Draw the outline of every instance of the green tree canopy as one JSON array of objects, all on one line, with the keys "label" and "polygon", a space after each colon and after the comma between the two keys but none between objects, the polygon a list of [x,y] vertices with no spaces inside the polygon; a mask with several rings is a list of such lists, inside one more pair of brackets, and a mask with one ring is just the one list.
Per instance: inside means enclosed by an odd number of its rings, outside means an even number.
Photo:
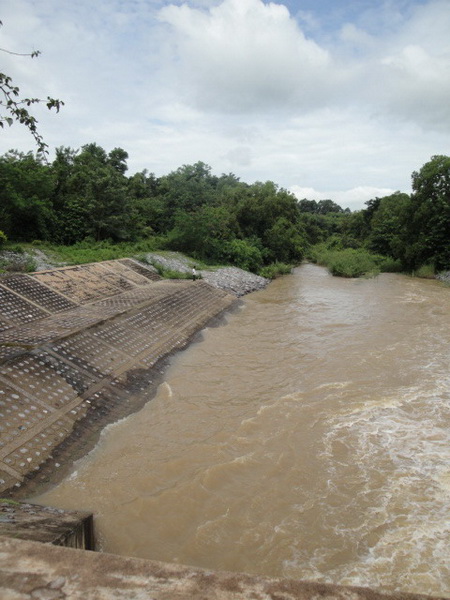
[{"label": "green tree canopy", "polygon": [[412,184],[413,192],[407,222],[407,246],[405,250],[404,262],[408,267],[413,268],[425,263],[433,263],[437,270],[450,268],[450,157],[441,155],[432,157],[419,171],[412,174]]},{"label": "green tree canopy", "polygon": [[26,154],[12,151],[0,158],[0,229],[11,239],[20,240],[49,239],[55,224],[55,214],[52,207],[51,198],[54,185],[54,177],[52,173],[40,158],[36,158],[31,152]]},{"label": "green tree canopy", "polygon": [[[370,232],[368,238],[368,245],[369,249],[376,253],[401,259],[407,242],[406,235],[407,216],[410,206],[410,195],[403,193],[397,192],[392,195],[376,199],[376,208],[372,213],[370,224]],[[374,202],[371,206],[375,206]]]}]

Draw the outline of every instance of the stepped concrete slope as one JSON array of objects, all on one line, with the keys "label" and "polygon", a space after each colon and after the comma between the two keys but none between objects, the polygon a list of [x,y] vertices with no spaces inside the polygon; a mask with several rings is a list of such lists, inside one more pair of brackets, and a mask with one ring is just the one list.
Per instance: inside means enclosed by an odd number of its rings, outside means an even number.
[{"label": "stepped concrete slope", "polygon": [[194,335],[213,318],[236,302],[235,297],[202,281],[163,281],[154,271],[131,258],[0,278],[0,494],[13,493],[19,495],[50,479],[63,464],[80,456],[93,444],[103,426],[136,410],[148,400],[161,373],[161,361],[174,351],[184,347]]}]

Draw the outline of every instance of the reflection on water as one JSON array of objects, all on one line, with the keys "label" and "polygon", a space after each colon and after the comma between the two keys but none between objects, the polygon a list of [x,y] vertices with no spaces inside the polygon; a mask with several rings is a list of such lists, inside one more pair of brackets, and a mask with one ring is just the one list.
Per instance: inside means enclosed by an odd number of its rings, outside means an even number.
[{"label": "reflection on water", "polygon": [[228,317],[227,326],[205,331],[204,339],[175,357],[157,396],[142,411],[107,429],[95,451],[78,463],[71,477],[38,500],[61,507],[91,510],[97,514],[96,524],[104,551],[220,569],[436,594],[450,593],[450,461],[449,290],[437,283],[386,274],[372,280],[349,280],[333,278],[317,266],[304,265],[289,276],[275,281],[265,290],[248,296],[241,311]]}]

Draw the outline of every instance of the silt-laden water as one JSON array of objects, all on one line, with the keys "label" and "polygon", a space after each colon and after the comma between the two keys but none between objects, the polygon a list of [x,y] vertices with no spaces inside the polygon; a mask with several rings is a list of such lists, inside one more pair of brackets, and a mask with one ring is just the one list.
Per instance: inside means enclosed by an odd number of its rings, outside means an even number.
[{"label": "silt-laden water", "polygon": [[274,281],[266,290],[247,296],[241,309],[227,317],[227,326],[206,330],[202,340],[174,358],[156,397],[142,411],[106,429],[96,450],[76,465],[73,475],[38,501],[64,508],[90,509],[96,513],[96,527],[103,551],[211,568],[443,595],[450,593],[450,290],[438,283],[388,273],[367,281],[333,278],[322,268],[306,264],[290,275]]}]

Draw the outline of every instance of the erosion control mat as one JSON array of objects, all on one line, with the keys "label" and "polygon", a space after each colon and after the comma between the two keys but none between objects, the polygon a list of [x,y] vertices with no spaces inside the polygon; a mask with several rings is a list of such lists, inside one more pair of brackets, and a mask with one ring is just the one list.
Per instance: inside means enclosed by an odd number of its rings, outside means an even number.
[{"label": "erosion control mat", "polygon": [[161,374],[164,362],[171,353],[184,347],[198,331],[236,301],[235,297],[202,281],[164,281],[150,268],[130,259],[119,260],[58,269],[26,275],[13,275],[0,278],[0,495],[22,496],[63,473],[64,467],[92,447],[104,426],[137,410],[152,396]]}]

